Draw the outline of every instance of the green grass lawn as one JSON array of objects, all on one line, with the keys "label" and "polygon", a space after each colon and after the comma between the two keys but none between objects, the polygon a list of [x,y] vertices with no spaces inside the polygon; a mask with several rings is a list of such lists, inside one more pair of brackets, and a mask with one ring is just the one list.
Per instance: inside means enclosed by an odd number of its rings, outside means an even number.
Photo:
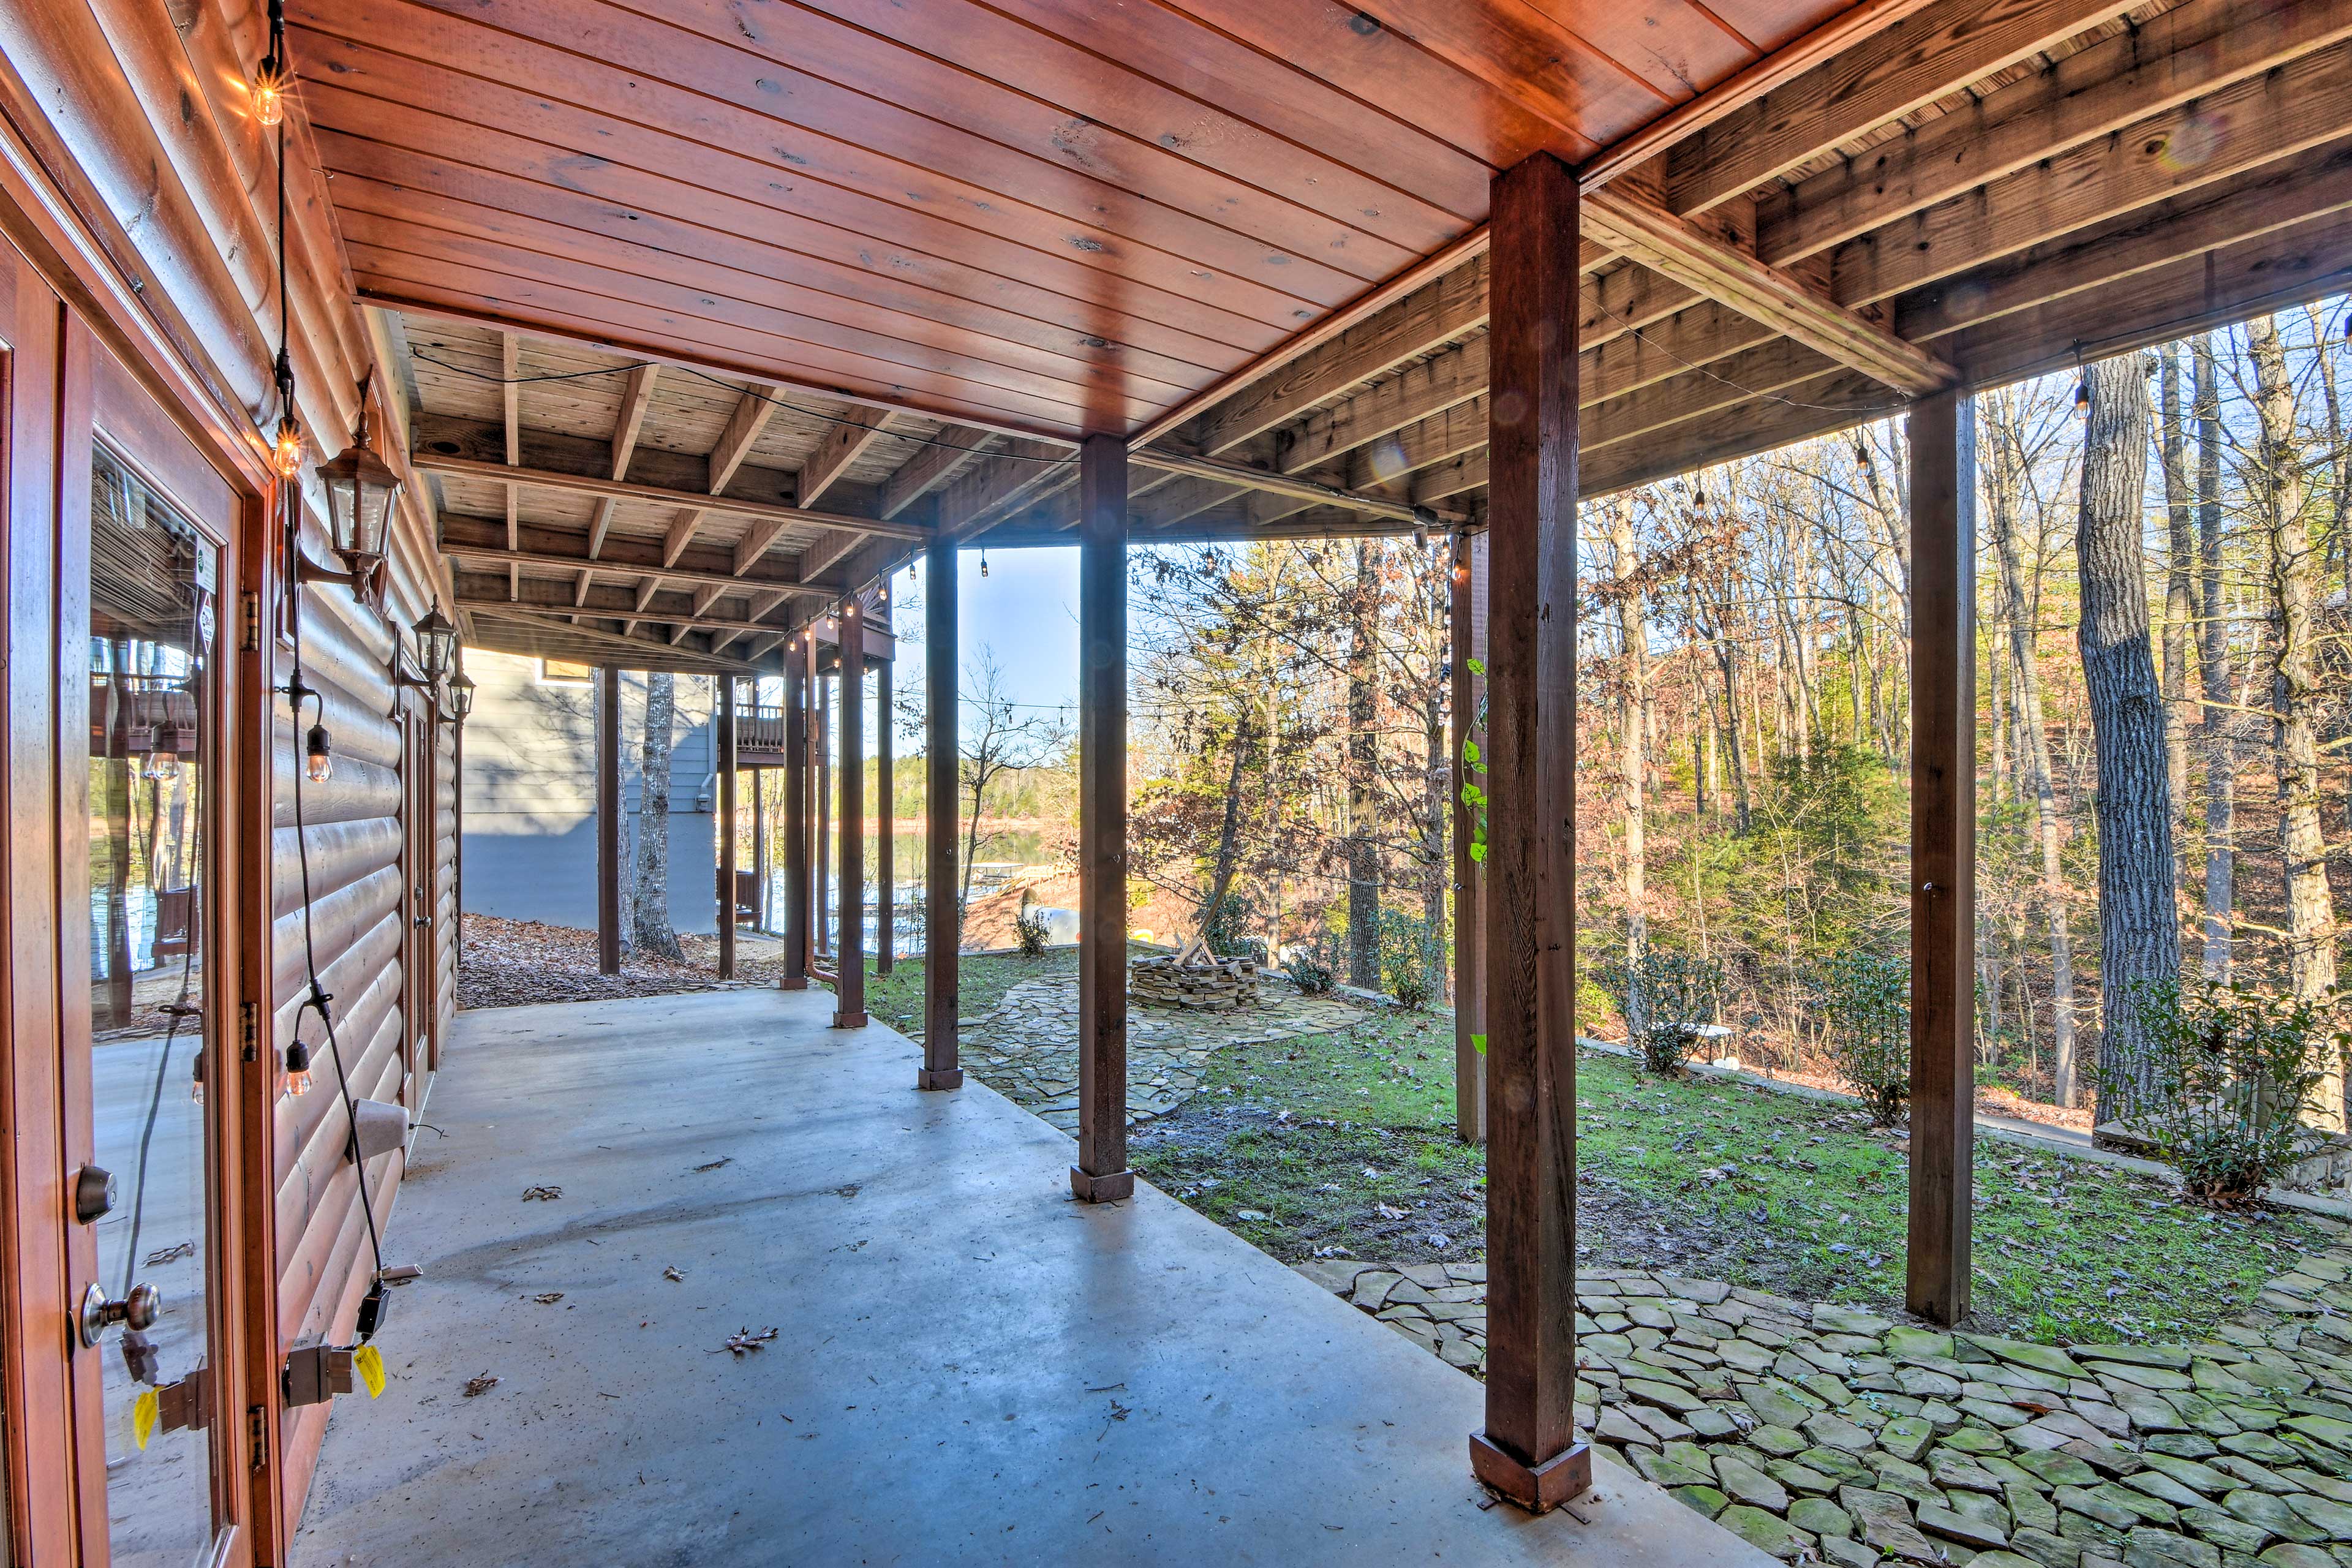
[{"label": "green grass lawn", "polygon": [[[1652,1267],[1814,1299],[1901,1304],[1907,1167],[1902,1137],[1874,1132],[1858,1110],[1717,1080],[1651,1079],[1628,1059],[1587,1051],[1579,1063],[1579,1258],[1588,1267]],[[1138,1130],[1131,1145],[1136,1168],[1154,1183],[1286,1262],[1321,1255],[1416,1262],[1483,1257],[1484,1154],[1454,1140],[1451,1016],[1389,1010],[1350,1031],[1229,1050],[1212,1058],[1204,1090],[1176,1116]],[[2229,1215],[2180,1204],[2161,1183],[2112,1168],[1980,1137],[1976,1156],[1976,1321],[1984,1331],[2066,1342],[2199,1340],[2324,1237],[2319,1225],[2280,1210]],[[1038,959],[967,958],[962,968],[962,1015],[978,1017],[1013,983],[1074,964],[1071,952]],[[877,1016],[919,1022],[920,966],[868,986]]]}]

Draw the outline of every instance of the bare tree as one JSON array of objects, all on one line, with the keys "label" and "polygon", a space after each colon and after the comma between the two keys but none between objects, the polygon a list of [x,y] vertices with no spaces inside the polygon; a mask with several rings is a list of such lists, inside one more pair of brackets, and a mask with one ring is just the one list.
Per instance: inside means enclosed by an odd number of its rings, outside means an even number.
[{"label": "bare tree", "polygon": [[2024,393],[2006,390],[1979,400],[1984,437],[1979,447],[1988,502],[1987,514],[1998,564],[2001,619],[2009,626],[2022,781],[2034,804],[2041,852],[2042,885],[2053,971],[2053,1096],[2060,1106],[2073,1108],[2079,1099],[2074,990],[2068,889],[2063,862],[2063,829],[2058,811],[2031,605],[2040,595],[2027,589],[2019,537],[2024,506],[2024,474],[2032,460]]},{"label": "bare tree", "polygon": [[[632,925],[633,942],[637,950],[682,963],[684,955],[669,913],[669,860],[668,825],[675,714],[675,677],[664,671],[647,675],[645,724],[640,752],[640,791]],[[719,900],[719,920],[732,919],[731,889]]]},{"label": "bare tree", "polygon": [[1648,635],[1641,580],[1642,567],[1629,509],[1617,500],[1607,505],[1611,546],[1615,561],[1616,581],[1612,586],[1621,642],[1620,709],[1620,767],[1622,816],[1622,889],[1626,911],[1626,943],[1629,958],[1638,959],[1646,945],[1646,858],[1643,805],[1645,717],[1649,701]]},{"label": "bare tree", "polygon": [[2102,1114],[2110,1120],[2130,1115],[2147,1088],[2146,1027],[2140,1016],[2141,986],[2178,977],[2179,941],[2166,746],[2166,715],[2150,643],[2142,535],[2150,412],[2137,355],[2126,355],[2089,365],[2085,376],[2089,397],[2076,545],[2082,615],[2079,636],[2096,755],[2103,1024],[2099,1054]]},{"label": "bare tree", "polygon": [[1005,774],[1044,765],[1061,752],[1067,742],[1067,727],[1054,713],[1024,714],[1005,692],[1003,675],[990,648],[983,646],[975,663],[967,667],[965,686],[972,695],[965,699],[960,734],[960,784],[965,798],[966,841],[958,910],[969,909],[973,867],[980,850],[998,836],[982,828],[982,816],[992,786]]},{"label": "bare tree", "polygon": [[[2257,510],[2272,545],[2267,585],[2272,632],[2272,692],[2275,768],[2281,805],[2281,836],[2287,908],[2290,984],[2299,1000],[2319,1001],[2336,983],[2336,925],[2320,813],[2318,730],[2325,698],[2314,659],[2317,639],[2314,616],[2319,566],[2304,514],[2307,490],[2295,424],[2295,402],[2275,321],[2264,315],[2247,323],[2249,353],[2255,370],[2260,440],[2254,486]],[[2342,1121],[2345,1090],[2339,1071],[2320,1102],[2331,1122]]]},{"label": "bare tree", "polygon": [[2237,764],[2236,716],[2231,689],[2228,622],[2224,614],[2223,523],[2220,457],[2221,446],[2218,370],[2210,332],[2191,340],[2193,412],[2198,426],[2197,529],[2200,566],[2198,655],[2204,707],[2202,734],[2206,777],[2206,858],[2201,967],[2207,978],[2226,979],[2231,972],[2235,905],[2234,785]]},{"label": "bare tree", "polygon": [[1381,601],[1381,542],[1364,538],[1356,542],[1356,583],[1351,605],[1352,628],[1347,672],[1348,763],[1347,837],[1349,983],[1370,989],[1380,986],[1379,916],[1381,899],[1381,860],[1378,837],[1379,800],[1376,795],[1379,745],[1377,697],[1378,616]]}]

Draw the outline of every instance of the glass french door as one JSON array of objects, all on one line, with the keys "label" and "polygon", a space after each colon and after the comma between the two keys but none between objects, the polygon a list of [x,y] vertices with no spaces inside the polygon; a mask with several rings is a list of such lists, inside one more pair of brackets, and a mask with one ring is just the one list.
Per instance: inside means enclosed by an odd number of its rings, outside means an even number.
[{"label": "glass french door", "polygon": [[[79,1173],[72,1199],[95,1247],[94,1277],[79,1281],[73,1332],[98,1364],[103,1428],[105,1529],[114,1568],[184,1568],[213,1559],[225,1511],[217,1456],[222,1405],[236,1395],[217,1386],[217,1096],[207,1091],[224,1045],[222,1010],[229,982],[213,960],[219,805],[215,795],[224,516],[199,519],[228,493],[185,499],[166,492],[135,447],[142,419],[109,430],[102,396],[89,467],[87,597],[66,595],[88,624],[65,629],[84,651],[87,722],[68,726],[66,769],[86,776],[86,852],[66,875],[83,881],[88,944],[87,1075],[92,1158]],[[79,1041],[68,1031],[68,1079],[79,1077]]]}]

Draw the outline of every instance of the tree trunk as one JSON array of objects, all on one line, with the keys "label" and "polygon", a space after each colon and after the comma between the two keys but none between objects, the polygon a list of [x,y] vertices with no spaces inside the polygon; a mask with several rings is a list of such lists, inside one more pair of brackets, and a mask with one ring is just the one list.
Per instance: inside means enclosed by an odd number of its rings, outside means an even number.
[{"label": "tree trunk", "polygon": [[2217,367],[2210,334],[2200,334],[2191,342],[2194,412],[2198,423],[2199,454],[2197,516],[2200,574],[2199,607],[2202,621],[2197,646],[2205,707],[2201,729],[2206,769],[2206,861],[2201,969],[2208,979],[2227,979],[2231,969],[2234,919],[2234,785],[2237,763],[2234,715],[2231,711],[2228,622],[2225,616],[2220,462],[2221,442]]},{"label": "tree trunk", "polygon": [[1349,735],[1347,860],[1348,864],[1349,983],[1359,987],[1377,989],[1381,982],[1379,956],[1380,859],[1377,835],[1376,647],[1381,544],[1373,539],[1358,540],[1353,627],[1347,676]]},{"label": "tree trunk", "polygon": [[[656,671],[647,675],[645,726],[640,752],[640,791],[632,925],[633,942],[637,951],[682,963],[684,956],[669,914],[669,865],[668,826],[675,705],[675,676]],[[719,898],[719,919],[723,921],[732,919],[732,889]]]},{"label": "tree trunk", "polygon": [[1237,860],[1239,837],[1240,788],[1251,737],[1252,714],[1244,708],[1238,717],[1231,743],[1232,754],[1222,824],[1209,891],[1202,908],[1201,933],[1204,940],[1214,927],[1230,886]]},{"label": "tree trunk", "polygon": [[[2314,663],[2316,629],[2313,621],[2318,568],[2304,512],[2306,493],[2295,426],[2294,395],[2273,318],[2263,316],[2247,323],[2249,349],[2256,373],[2256,402],[2261,431],[2257,500],[2272,544],[2268,585],[2273,632],[2272,688],[2275,769],[2281,806],[2281,835],[2288,921],[2290,981],[2296,998],[2317,1003],[2336,982],[2336,926],[2320,814],[2318,731],[2325,698]],[[2317,1103],[2325,1125],[2344,1124],[2345,1080],[2339,1067],[2323,1083]]]},{"label": "tree trunk", "polygon": [[1621,503],[1610,506],[1610,541],[1617,568],[1617,609],[1622,654],[1620,772],[1622,795],[1622,891],[1626,914],[1626,950],[1629,959],[1638,959],[1646,946],[1646,874],[1643,788],[1645,711],[1648,695],[1647,631],[1638,581],[1639,559],[1629,509]]},{"label": "tree trunk", "polygon": [[2056,802],[2032,615],[2021,559],[2017,530],[2024,510],[2013,426],[1988,420],[1987,438],[1980,446],[1989,503],[1988,514],[1998,562],[2003,619],[2007,622],[2020,745],[2019,766],[2022,783],[2034,802],[2042,863],[2042,889],[2052,962],[2053,1096],[2060,1106],[2074,1108],[2080,1100],[2074,990],[2068,889],[2063,863],[2063,833]]},{"label": "tree trunk", "polygon": [[[2174,808],[2185,811],[2189,797],[2189,734],[2196,720],[2197,704],[2189,690],[2189,646],[2195,612],[2191,578],[2195,543],[2191,493],[2186,469],[2178,346],[2168,344],[2160,355],[2160,452],[2168,519],[2167,584],[2162,679],[2166,704],[2168,778]],[[2181,897],[2187,896],[2185,856],[2176,866],[2176,887]]]},{"label": "tree trunk", "polygon": [[2178,976],[2179,945],[2162,695],[2152,654],[2142,545],[2142,510],[2149,436],[2147,391],[2136,354],[2095,363],[2086,372],[2090,398],[2080,496],[2077,550],[2081,603],[2080,644],[2093,725],[2096,768],[2103,1025],[2098,1056],[2103,1121],[2130,1116],[2149,1086],[2141,989]]}]

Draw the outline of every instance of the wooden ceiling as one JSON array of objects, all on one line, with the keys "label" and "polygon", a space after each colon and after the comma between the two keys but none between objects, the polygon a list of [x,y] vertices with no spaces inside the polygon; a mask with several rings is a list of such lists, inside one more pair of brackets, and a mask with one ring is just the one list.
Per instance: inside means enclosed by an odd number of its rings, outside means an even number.
[{"label": "wooden ceiling", "polygon": [[509,624],[576,627],[721,663],[771,656],[774,633],[888,569],[935,523],[961,539],[1051,542],[1072,521],[1076,436],[1108,430],[1129,438],[1140,541],[1477,525],[1485,489],[1485,210],[1493,173],[1540,149],[1577,163],[1585,193],[1582,474],[1592,495],[1892,412],[1928,386],[1993,384],[2347,287],[2352,237],[2352,0],[291,0],[301,99],[358,291],[403,333],[416,431],[471,597],[504,593]]}]

